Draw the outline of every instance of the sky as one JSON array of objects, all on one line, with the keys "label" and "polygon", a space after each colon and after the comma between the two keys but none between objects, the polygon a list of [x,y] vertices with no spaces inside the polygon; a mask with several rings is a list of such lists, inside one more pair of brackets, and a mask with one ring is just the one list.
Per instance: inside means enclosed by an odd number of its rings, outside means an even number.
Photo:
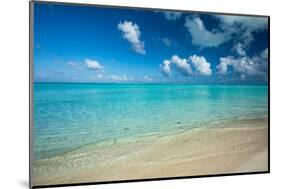
[{"label": "sky", "polygon": [[204,13],[180,12],[103,7],[39,3],[35,2],[34,13],[34,82],[82,82],[105,83],[175,83],[198,84],[268,84],[268,19],[264,17],[238,16]]}]

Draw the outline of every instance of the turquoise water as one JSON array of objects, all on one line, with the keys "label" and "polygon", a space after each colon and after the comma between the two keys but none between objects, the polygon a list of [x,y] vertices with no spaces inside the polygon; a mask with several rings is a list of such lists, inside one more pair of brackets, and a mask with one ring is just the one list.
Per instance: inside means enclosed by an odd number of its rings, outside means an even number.
[{"label": "turquoise water", "polygon": [[113,140],[126,137],[130,137],[161,133],[176,130],[180,128],[189,128],[207,126],[213,122],[218,122],[228,120],[253,118],[266,116],[268,111],[268,86],[262,86],[217,85],[192,85],[136,84],[82,84],[34,83],[34,122],[33,137],[34,155],[35,159],[40,159],[52,157],[82,147],[86,145],[108,140]]}]

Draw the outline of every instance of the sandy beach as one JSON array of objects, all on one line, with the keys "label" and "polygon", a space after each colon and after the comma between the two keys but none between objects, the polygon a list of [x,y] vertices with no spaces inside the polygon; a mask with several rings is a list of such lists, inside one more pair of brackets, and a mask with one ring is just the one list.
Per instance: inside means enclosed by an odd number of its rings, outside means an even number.
[{"label": "sandy beach", "polygon": [[33,185],[42,185],[107,181],[169,177],[230,173],[264,171],[268,171],[268,127],[266,118],[262,118],[228,123],[225,128],[215,127],[208,127],[189,130],[181,130],[176,133],[165,135],[149,136],[133,140],[123,140],[113,141],[101,144],[89,145],[63,155],[37,161],[34,163],[33,176]]}]

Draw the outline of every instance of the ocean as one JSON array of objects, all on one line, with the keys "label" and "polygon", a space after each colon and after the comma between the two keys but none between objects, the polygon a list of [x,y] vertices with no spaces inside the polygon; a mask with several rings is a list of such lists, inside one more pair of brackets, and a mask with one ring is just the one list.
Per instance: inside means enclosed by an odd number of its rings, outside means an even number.
[{"label": "ocean", "polygon": [[188,129],[204,127],[215,125],[224,127],[226,121],[238,120],[267,117],[268,113],[268,85],[199,85],[177,84],[101,84],[79,83],[34,83],[34,116],[33,139],[33,156],[34,160],[39,160],[56,156],[78,149],[87,145],[96,144],[108,141],[117,141],[124,138],[134,138],[151,135],[163,134],[183,129]]}]

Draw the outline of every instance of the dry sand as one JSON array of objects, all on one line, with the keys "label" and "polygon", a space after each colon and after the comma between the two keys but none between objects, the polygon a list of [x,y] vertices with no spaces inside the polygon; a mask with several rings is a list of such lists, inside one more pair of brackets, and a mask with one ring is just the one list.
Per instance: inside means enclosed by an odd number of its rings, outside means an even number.
[{"label": "dry sand", "polygon": [[[81,149],[73,151],[64,155],[39,161],[35,163],[33,171],[33,185],[42,185],[91,182],[122,180],[168,177],[187,176],[214,174],[268,171],[268,133],[267,120],[259,120],[242,121],[228,126],[228,128],[207,128],[195,129],[188,131],[184,131],[164,136],[155,136],[147,137],[133,141],[121,141],[100,145],[91,145]],[[238,123],[239,127],[234,127]]]}]

